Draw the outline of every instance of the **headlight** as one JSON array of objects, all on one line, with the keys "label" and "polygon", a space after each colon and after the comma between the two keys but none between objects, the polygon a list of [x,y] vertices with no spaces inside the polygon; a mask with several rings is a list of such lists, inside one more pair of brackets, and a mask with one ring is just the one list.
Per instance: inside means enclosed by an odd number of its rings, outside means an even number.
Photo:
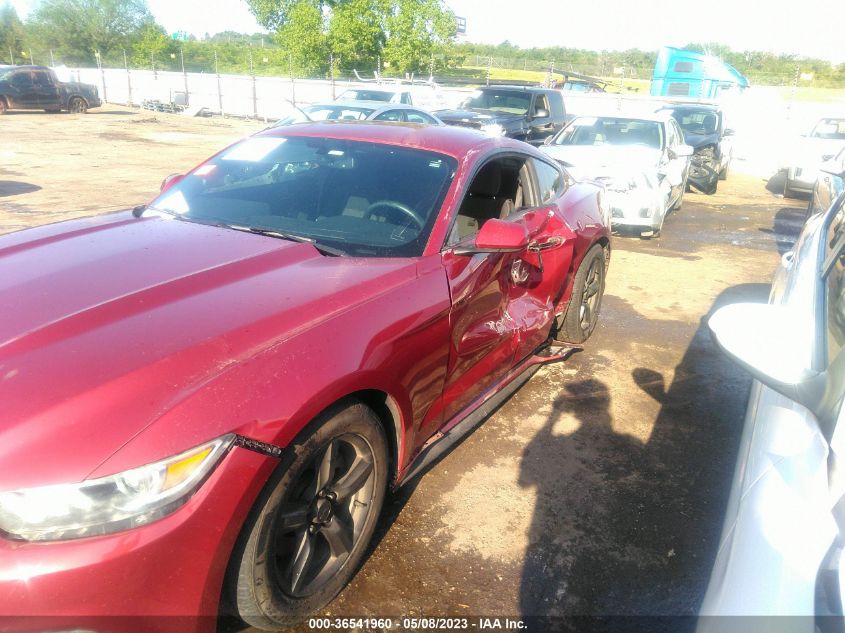
[{"label": "headlight", "polygon": [[488,135],[493,136],[501,136],[505,134],[505,129],[499,124],[488,124],[481,127],[481,131]]},{"label": "headlight", "polygon": [[74,484],[62,484],[0,493],[0,532],[6,532],[10,537],[30,541],[52,541],[101,535],[143,525],[169,514],[188,500],[220,460],[234,440],[234,435],[228,435],[168,459],[110,476]]}]

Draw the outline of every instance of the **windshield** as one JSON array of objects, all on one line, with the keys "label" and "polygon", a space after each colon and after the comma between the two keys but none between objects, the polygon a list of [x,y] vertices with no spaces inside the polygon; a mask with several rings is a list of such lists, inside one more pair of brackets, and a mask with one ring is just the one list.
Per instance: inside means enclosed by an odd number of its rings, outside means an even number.
[{"label": "windshield", "polygon": [[394,93],[390,91],[355,89],[351,89],[345,91],[339,95],[338,100],[372,101],[386,102],[390,102],[394,95]]},{"label": "windshield", "polygon": [[305,238],[353,256],[397,257],[421,255],[457,165],[453,158],[431,152],[397,146],[354,141],[306,137],[258,136],[244,140],[203,164],[158,197],[149,207],[196,221],[266,229]]},{"label": "windshield", "polygon": [[513,90],[481,90],[475,92],[462,103],[461,108],[482,109],[491,110],[521,115],[527,114],[529,110],[531,101],[531,95],[525,92]]},{"label": "windshield", "polygon": [[338,120],[364,120],[374,112],[374,108],[370,108],[342,105],[316,105],[303,108],[280,120],[273,126],[276,127],[297,123],[311,121]]},{"label": "windshield", "polygon": [[813,130],[810,136],[814,138],[818,138],[832,140],[845,140],[845,119],[833,119],[827,118],[819,121]]},{"label": "windshield", "polygon": [[719,116],[717,111],[698,110],[677,108],[672,111],[672,115],[682,129],[685,134],[706,135],[711,135],[717,133],[719,126]]},{"label": "windshield", "polygon": [[663,145],[663,138],[661,125],[657,122],[632,119],[600,117],[577,117],[555,138],[554,145],[596,146],[601,145],[638,145],[661,149]]}]

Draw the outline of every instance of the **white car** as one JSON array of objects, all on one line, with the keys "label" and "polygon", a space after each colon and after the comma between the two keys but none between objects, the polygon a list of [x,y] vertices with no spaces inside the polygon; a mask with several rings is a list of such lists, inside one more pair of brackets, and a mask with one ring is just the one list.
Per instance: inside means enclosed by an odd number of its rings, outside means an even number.
[{"label": "white car", "polygon": [[597,180],[604,184],[611,213],[611,221],[614,228],[631,227],[646,237],[659,235],[668,211],[681,208],[693,149],[684,143],[684,137],[677,123],[667,111],[641,116],[577,116],[540,148],[561,163],[576,177]]},{"label": "white car", "polygon": [[392,87],[384,84],[372,84],[366,86],[350,87],[337,96],[336,100],[347,102],[358,101],[379,102],[395,104],[411,105],[431,111],[446,109],[448,104],[442,92],[434,86],[420,85],[415,86],[401,85]]},{"label": "white car", "polygon": [[795,193],[812,193],[820,169],[823,163],[836,156],[845,145],[845,118],[823,118],[818,121],[809,133],[802,136],[792,151],[786,169],[786,175],[784,187],[784,198],[796,197]]},{"label": "white car", "polygon": [[[845,193],[826,212],[810,218],[793,250],[784,255],[774,282],[769,304],[732,304],[717,310],[708,322],[718,346],[755,377],[721,538],[710,582],[699,614],[698,633],[747,633],[841,631],[845,566],[841,563],[845,533],[845,467],[839,460],[845,458],[845,296]],[[821,621],[837,626],[816,628]],[[757,616],[748,619],[722,616]]]}]

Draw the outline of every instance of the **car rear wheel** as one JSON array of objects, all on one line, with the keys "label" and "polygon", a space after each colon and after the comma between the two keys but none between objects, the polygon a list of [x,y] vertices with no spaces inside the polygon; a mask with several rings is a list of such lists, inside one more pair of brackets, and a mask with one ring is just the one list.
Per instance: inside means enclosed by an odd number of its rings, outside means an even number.
[{"label": "car rear wheel", "polygon": [[309,430],[286,451],[286,456],[265,489],[233,555],[229,573],[231,600],[238,615],[251,626],[266,630],[280,630],[291,626],[322,608],[344,587],[356,570],[371,538],[384,500],[388,470],[387,444],[383,428],[373,411],[358,401],[349,401],[330,410],[309,426]]},{"label": "car rear wheel", "polygon": [[74,97],[69,100],[68,106],[68,112],[73,113],[87,113],[88,106],[84,99],[80,97]]},{"label": "car rear wheel", "polygon": [[605,284],[606,258],[604,248],[599,244],[595,244],[586,254],[576,274],[571,298],[566,313],[558,319],[555,337],[558,341],[580,344],[589,338],[596,326],[601,306]]}]

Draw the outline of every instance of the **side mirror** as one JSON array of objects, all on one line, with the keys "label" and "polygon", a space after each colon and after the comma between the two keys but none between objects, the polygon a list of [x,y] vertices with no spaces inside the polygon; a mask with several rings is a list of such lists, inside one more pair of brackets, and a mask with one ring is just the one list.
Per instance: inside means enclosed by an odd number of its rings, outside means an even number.
[{"label": "side mirror", "polygon": [[735,131],[734,130],[730,128],[726,128],[723,133],[723,137],[731,137],[735,135]]},{"label": "side mirror", "polygon": [[689,157],[693,155],[694,151],[693,147],[684,144],[674,147],[676,148],[669,148],[668,152],[670,159],[678,158],[683,157]]},{"label": "side mirror", "polygon": [[160,186],[160,193],[165,191],[180,181],[184,178],[184,174],[171,174],[165,177]]},{"label": "side mirror", "polygon": [[529,243],[529,237],[525,225],[517,224],[498,219],[488,219],[482,226],[471,243],[455,246],[453,253],[460,255],[470,255],[478,253],[485,253],[496,252],[507,253],[524,251]]},{"label": "side mirror", "polygon": [[549,111],[544,108],[537,108],[534,113],[534,118],[547,118],[551,115],[549,115]]},{"label": "side mirror", "polygon": [[708,325],[718,346],[735,362],[751,373],[754,378],[779,393],[803,405],[820,417],[825,408],[823,401],[825,375],[810,368],[814,334],[813,321],[795,310],[781,305],[750,303],[737,303],[720,308],[710,317]]}]

